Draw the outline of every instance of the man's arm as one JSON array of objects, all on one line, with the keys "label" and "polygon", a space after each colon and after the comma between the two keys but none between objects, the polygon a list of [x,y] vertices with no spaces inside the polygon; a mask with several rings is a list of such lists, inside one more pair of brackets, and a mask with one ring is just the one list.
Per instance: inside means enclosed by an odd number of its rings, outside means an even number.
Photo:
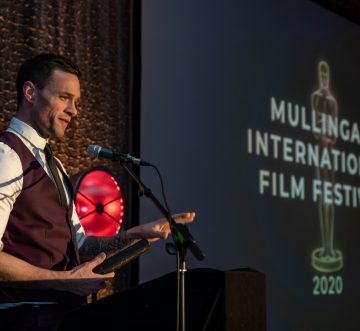
[{"label": "man's arm", "polygon": [[38,289],[43,290],[48,289],[66,291],[83,296],[93,293],[105,287],[105,281],[110,280],[114,277],[114,273],[110,273],[103,275],[96,274],[92,270],[104,260],[106,256],[105,254],[100,254],[92,260],[67,271],[55,271],[37,267],[9,254],[4,252],[0,252],[0,287],[13,287],[25,289]]},{"label": "man's arm", "polygon": [[[86,237],[84,244],[80,247],[79,251],[81,259],[85,261],[93,257],[102,252],[108,254],[113,252],[137,241],[141,239],[146,239],[151,242],[161,239],[166,239],[169,235],[171,233],[169,224],[166,219],[160,219],[155,221],[139,225],[131,228],[112,237],[96,237],[90,236]],[[193,221],[195,217],[195,212],[187,212],[189,213],[184,213],[173,215],[174,222],[185,224]]]}]

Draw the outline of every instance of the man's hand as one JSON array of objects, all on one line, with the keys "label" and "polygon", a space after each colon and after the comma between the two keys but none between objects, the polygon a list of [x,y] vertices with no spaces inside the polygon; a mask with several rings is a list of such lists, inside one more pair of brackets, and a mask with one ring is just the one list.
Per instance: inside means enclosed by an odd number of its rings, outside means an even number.
[{"label": "man's hand", "polygon": [[[63,283],[64,286],[67,285],[69,286],[65,289],[73,293],[80,295],[87,295],[91,293],[94,293],[99,290],[106,287],[106,281],[111,281],[116,274],[113,272],[102,275],[93,272],[93,269],[104,261],[106,257],[106,253],[101,253],[90,261],[81,264],[71,270],[65,272],[68,274],[69,280]],[[81,281],[76,281],[77,278]]]},{"label": "man's hand", "polygon": [[93,259],[89,261],[79,265],[72,269],[67,271],[57,271],[40,268],[7,253],[0,252],[0,286],[13,287],[21,289],[44,290],[50,289],[70,292],[78,295],[85,296],[95,292],[106,286],[106,281],[111,281],[116,273],[100,274],[93,273],[93,269],[104,261],[106,257],[106,253],[101,253]]},{"label": "man's hand", "polygon": [[[127,230],[127,234],[130,238],[137,239],[146,239],[150,242],[154,242],[160,239],[166,239],[171,232],[169,223],[167,219],[163,218],[158,220],[137,226],[134,227]],[[195,217],[195,212],[186,212],[188,213],[183,213],[172,215],[173,219],[177,223],[185,224],[193,221]]]}]

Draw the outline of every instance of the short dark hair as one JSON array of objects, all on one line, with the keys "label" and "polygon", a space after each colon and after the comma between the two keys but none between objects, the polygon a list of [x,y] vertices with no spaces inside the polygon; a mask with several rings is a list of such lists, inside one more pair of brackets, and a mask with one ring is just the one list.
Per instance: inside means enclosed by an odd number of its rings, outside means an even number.
[{"label": "short dark hair", "polygon": [[18,72],[16,81],[17,87],[17,101],[18,107],[21,106],[23,99],[23,86],[26,81],[31,81],[40,89],[44,88],[47,82],[53,71],[53,70],[58,69],[76,75],[80,80],[81,74],[78,65],[67,58],[63,56],[51,53],[41,53],[32,58],[25,61],[21,66]]}]

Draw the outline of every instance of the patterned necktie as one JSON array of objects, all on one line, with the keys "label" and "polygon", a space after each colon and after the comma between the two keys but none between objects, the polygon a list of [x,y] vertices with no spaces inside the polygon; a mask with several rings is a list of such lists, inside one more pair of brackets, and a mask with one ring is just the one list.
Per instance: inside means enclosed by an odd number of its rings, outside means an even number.
[{"label": "patterned necktie", "polygon": [[62,204],[60,205],[66,209],[67,209],[67,202],[66,195],[64,189],[64,187],[59,175],[58,169],[49,144],[46,144],[44,151],[45,152],[46,160],[54,179],[58,190],[60,203]]}]

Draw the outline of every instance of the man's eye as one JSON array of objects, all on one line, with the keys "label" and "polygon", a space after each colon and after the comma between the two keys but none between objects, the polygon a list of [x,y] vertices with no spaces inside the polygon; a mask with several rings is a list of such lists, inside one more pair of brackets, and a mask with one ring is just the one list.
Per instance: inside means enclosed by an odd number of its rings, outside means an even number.
[{"label": "man's eye", "polygon": [[60,96],[60,99],[62,100],[66,100],[69,98],[66,96]]}]

